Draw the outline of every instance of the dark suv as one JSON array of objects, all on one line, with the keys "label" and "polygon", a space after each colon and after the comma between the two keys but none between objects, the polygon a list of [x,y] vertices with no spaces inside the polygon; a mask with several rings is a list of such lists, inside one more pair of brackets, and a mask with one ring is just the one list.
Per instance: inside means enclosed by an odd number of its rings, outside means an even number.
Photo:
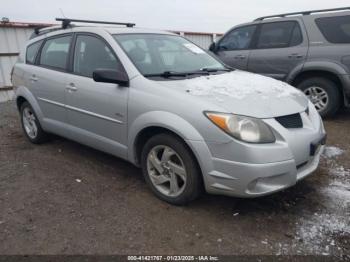
[{"label": "dark suv", "polygon": [[269,76],[286,82],[304,91],[322,116],[333,116],[342,105],[349,106],[350,99],[350,8],[342,8],[310,11],[277,15],[258,18],[253,22],[237,26],[228,31],[218,42],[211,45],[210,50],[216,54],[222,61],[233,67]]}]

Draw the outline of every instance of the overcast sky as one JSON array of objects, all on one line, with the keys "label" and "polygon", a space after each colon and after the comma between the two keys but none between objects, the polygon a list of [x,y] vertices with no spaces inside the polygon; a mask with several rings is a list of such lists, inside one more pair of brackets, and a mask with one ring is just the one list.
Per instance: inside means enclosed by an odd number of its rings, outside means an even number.
[{"label": "overcast sky", "polygon": [[342,7],[349,6],[349,0],[335,0],[331,1],[319,0],[208,0],[69,0],[0,0],[0,17],[7,17],[12,21],[41,22],[54,22],[54,17],[62,17],[60,9],[62,9],[65,16],[73,18],[117,21],[136,22],[138,27],[144,27],[161,29],[223,33],[234,25],[244,22],[250,21],[260,16],[288,12],[317,9]]}]

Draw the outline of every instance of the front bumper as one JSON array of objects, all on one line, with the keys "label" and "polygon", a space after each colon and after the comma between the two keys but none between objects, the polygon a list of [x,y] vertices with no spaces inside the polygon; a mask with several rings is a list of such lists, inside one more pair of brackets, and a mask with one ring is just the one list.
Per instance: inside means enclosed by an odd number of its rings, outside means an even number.
[{"label": "front bumper", "polygon": [[249,198],[267,195],[290,187],[314,172],[317,169],[322,151],[323,153],[326,136],[322,121],[313,106],[310,115],[301,112],[304,127],[297,129],[287,129],[281,126],[276,120],[272,119],[265,120],[273,130],[277,139],[276,143],[272,144],[248,144],[233,140],[228,143],[219,143],[199,141],[192,141],[192,147],[199,161],[202,171],[207,193]]},{"label": "front bumper", "polygon": [[280,162],[264,164],[253,164],[241,163],[219,159],[213,159],[214,166],[219,167],[220,171],[215,170],[208,173],[207,179],[208,183],[207,192],[212,194],[216,194],[241,197],[249,198],[262,196],[274,193],[290,187],[314,172],[317,168],[319,163],[320,157],[324,149],[324,144],[318,148],[318,149],[315,155],[306,162],[297,166],[294,160],[289,160]]}]

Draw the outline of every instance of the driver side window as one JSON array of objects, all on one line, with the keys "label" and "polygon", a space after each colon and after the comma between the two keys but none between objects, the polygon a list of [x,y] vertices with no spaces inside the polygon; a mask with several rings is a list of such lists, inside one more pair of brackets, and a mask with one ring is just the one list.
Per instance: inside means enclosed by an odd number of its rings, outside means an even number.
[{"label": "driver side window", "polygon": [[218,50],[223,51],[227,51],[242,50],[249,49],[256,28],[255,24],[251,26],[247,26],[235,29],[228,33],[220,42],[218,48]]},{"label": "driver side window", "polygon": [[120,71],[123,69],[119,61],[106,43],[100,39],[96,37],[87,35],[78,35],[75,48],[74,59],[73,72],[80,75],[92,78],[93,71],[97,69],[110,69]]}]

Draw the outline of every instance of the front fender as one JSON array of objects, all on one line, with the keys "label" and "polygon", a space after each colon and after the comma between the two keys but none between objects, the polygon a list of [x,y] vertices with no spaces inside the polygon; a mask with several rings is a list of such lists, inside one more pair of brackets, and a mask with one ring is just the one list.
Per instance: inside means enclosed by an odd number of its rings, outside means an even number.
[{"label": "front fender", "polygon": [[20,97],[22,97],[27,100],[32,107],[40,123],[44,122],[42,121],[44,116],[36,99],[34,96],[27,87],[23,86],[20,86],[16,88],[15,93],[15,100],[18,101],[16,100]]},{"label": "front fender", "polygon": [[169,130],[175,133],[182,138],[192,151],[197,160],[203,175],[204,184],[207,189],[208,185],[208,178],[207,174],[214,168],[210,151],[206,143],[200,133],[196,129],[196,128],[187,121],[175,114],[161,111],[151,111],[143,114],[136,118],[129,127],[128,146],[128,160],[137,165],[135,156],[136,150],[135,144],[138,134],[144,129],[148,127],[161,127]]},{"label": "front fender", "polygon": [[159,111],[152,111],[143,114],[139,116],[129,125],[128,146],[128,160],[135,164],[135,145],[136,139],[139,133],[144,129],[148,127],[159,127],[167,129],[175,133],[188,143],[187,144],[192,148],[191,141],[202,141],[204,140],[200,133],[196,129],[196,128],[187,121],[175,114],[169,112]]},{"label": "front fender", "polygon": [[345,68],[340,64],[336,62],[330,61],[309,61],[305,63],[303,67],[303,71],[319,70],[320,71],[327,71],[331,73],[333,73],[337,75],[343,75],[348,74]]},{"label": "front fender", "polygon": [[332,61],[317,61],[313,60],[315,61],[311,61],[305,62],[302,66],[302,67],[299,66],[292,70],[289,75],[288,74],[287,81],[288,83],[292,83],[294,79],[298,76],[299,73],[310,71],[324,71],[335,74],[335,75],[339,76],[346,75],[348,74],[346,70],[342,65]]}]

